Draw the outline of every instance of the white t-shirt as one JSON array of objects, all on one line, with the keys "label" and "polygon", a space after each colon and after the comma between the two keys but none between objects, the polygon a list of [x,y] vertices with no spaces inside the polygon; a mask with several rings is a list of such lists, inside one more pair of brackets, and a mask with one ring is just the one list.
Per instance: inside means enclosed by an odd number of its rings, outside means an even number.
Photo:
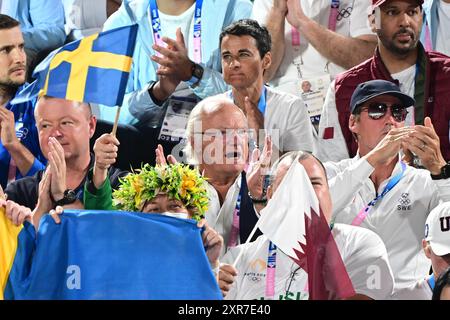
[{"label": "white t-shirt", "polygon": [[[412,65],[412,66],[400,72],[391,75],[393,79],[398,80],[400,85],[400,91],[414,98],[415,90],[415,85],[416,65]],[[408,110],[408,114],[405,120],[405,126],[411,126],[415,124],[414,113],[414,106],[410,106],[407,110]]]},{"label": "white t-shirt", "polygon": [[[207,183],[207,187],[209,200],[209,206],[207,211],[205,214],[205,218],[211,228],[217,231],[224,239],[224,244],[221,256],[226,252],[228,243],[230,236],[233,219],[233,215],[240,190],[242,176],[239,175],[229,189],[222,205],[220,205],[219,195],[215,189],[211,184]],[[240,244],[240,239],[238,235],[237,240],[237,244]]]},{"label": "white t-shirt", "polygon": [[441,52],[445,54],[450,56],[450,31],[449,33],[450,27],[450,3],[447,3],[441,0],[437,0],[440,1],[439,6],[438,12],[439,22],[437,31],[436,46],[436,51]]},{"label": "white t-shirt", "polygon": [[[388,298],[392,293],[394,282],[392,272],[389,265],[386,249],[380,238],[374,233],[366,229],[345,225],[335,224],[332,233],[345,266],[356,293],[365,295],[377,300]],[[238,275],[225,299],[230,300],[236,300],[265,299],[266,277],[267,260],[269,241],[263,234],[254,242],[231,249],[221,261],[227,263],[232,264],[241,250],[245,250],[237,265]],[[275,279],[275,300],[308,300],[307,274],[285,254],[277,249]]]},{"label": "white t-shirt", "polygon": [[[298,73],[297,68],[292,62],[301,57],[303,61],[301,68],[303,78],[309,78],[317,75],[329,73],[333,79],[339,73],[344,71],[344,69],[332,63],[328,64],[328,60],[321,55],[313,46],[308,43],[305,37],[300,34],[300,49],[297,53],[292,46],[291,27],[286,19],[285,24],[285,51],[283,59],[274,77],[271,82],[272,85],[283,91],[284,85],[294,81],[298,80]],[[342,0],[340,3],[340,10],[336,27],[336,32],[341,35],[348,37],[356,37],[364,35],[373,34],[368,25],[368,20],[367,9],[371,4],[371,0]],[[323,26],[328,27],[328,21],[330,13],[330,0],[300,0],[304,13],[309,17]],[[267,24],[268,15],[272,6],[273,0],[255,0],[252,13],[252,17],[262,24]]]},{"label": "white t-shirt", "polygon": [[[271,136],[274,144],[280,151],[284,152],[302,150],[311,152],[314,150],[313,139],[313,128],[309,119],[306,106],[301,99],[291,94],[282,92],[266,87],[267,92],[266,99],[266,108],[264,116],[264,127]],[[228,98],[230,98],[230,91],[224,94]]]},{"label": "white t-shirt", "polygon": [[428,283],[427,279],[421,279],[412,286],[395,291],[391,299],[394,300],[431,300],[433,292]]},{"label": "white t-shirt", "polygon": [[177,16],[169,15],[163,13],[159,10],[159,15],[161,22],[161,34],[167,37],[172,39],[176,39],[176,32],[177,28],[180,28],[183,35],[186,48],[188,48],[189,58],[193,59],[193,43],[193,36],[194,12],[196,3],[194,2],[192,6],[187,10],[181,14]]},{"label": "white t-shirt", "polygon": [[[425,222],[429,212],[441,202],[450,200],[450,179],[432,180],[429,171],[406,166],[403,176],[397,184],[380,200],[372,207],[360,226],[371,230],[378,234],[385,244],[397,287],[402,288],[410,286],[427,274],[430,268],[430,261],[424,254],[421,242],[424,236]],[[393,171],[391,176],[380,184],[377,191],[370,177],[374,169],[367,161],[356,156],[336,163],[330,162],[324,163],[329,181],[333,205],[333,216],[338,223],[351,224],[360,211],[371,201],[382,192],[392,177],[401,171],[401,167],[398,163]]]}]

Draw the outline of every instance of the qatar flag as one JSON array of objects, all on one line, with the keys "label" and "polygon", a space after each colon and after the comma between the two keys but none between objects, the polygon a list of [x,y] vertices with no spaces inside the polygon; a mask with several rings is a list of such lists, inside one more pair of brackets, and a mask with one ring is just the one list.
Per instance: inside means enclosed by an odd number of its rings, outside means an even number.
[{"label": "qatar flag", "polygon": [[261,212],[261,216],[258,222],[258,227],[278,248],[290,257],[308,274],[309,300],[320,300],[342,299],[356,295],[354,289],[327,221],[319,207],[319,203],[304,167],[296,159],[289,169],[286,175],[266,207]]}]

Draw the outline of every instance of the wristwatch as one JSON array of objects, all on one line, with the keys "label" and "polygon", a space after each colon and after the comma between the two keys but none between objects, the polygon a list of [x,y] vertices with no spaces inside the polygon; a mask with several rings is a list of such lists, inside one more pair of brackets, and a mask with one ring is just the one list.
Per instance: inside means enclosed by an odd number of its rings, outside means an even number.
[{"label": "wristwatch", "polygon": [[450,178],[450,162],[447,162],[441,169],[441,170],[440,174],[436,175],[431,174],[431,178],[434,180],[446,179]]},{"label": "wristwatch", "polygon": [[77,196],[74,190],[68,189],[64,191],[64,195],[62,199],[55,201],[55,205],[57,206],[61,206],[73,203],[77,200]]},{"label": "wristwatch", "polygon": [[192,89],[198,86],[202,78],[204,70],[202,66],[200,64],[194,63],[193,62],[192,69],[192,76],[190,79],[186,81]]},{"label": "wristwatch", "polygon": [[255,198],[254,199],[249,191],[248,194],[248,195],[250,199],[251,199],[253,203],[258,204],[263,204],[267,203],[267,199],[265,195],[263,195],[263,197],[259,199]]}]

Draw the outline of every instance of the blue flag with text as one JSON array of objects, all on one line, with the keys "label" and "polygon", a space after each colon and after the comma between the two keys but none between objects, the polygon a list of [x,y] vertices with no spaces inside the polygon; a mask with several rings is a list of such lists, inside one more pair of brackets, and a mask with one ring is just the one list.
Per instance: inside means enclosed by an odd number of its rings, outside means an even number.
[{"label": "blue flag with text", "polygon": [[0,276],[5,280],[2,285],[4,299],[173,299],[180,300],[203,299],[211,300],[222,299],[220,290],[210,267],[201,238],[201,231],[194,220],[186,220],[155,214],[134,213],[114,211],[86,211],[66,210],[61,217],[61,224],[56,224],[50,216],[43,217],[37,236],[32,225],[27,222],[20,230],[14,227],[5,219],[0,219],[0,229],[15,228],[0,235],[0,245],[9,248],[9,257],[0,257],[6,261],[7,272],[0,272]]}]

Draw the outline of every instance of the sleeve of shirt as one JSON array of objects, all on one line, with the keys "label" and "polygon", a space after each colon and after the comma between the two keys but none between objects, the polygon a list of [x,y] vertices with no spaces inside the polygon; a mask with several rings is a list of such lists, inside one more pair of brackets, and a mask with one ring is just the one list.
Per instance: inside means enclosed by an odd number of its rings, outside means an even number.
[{"label": "sleeve of shirt", "polygon": [[29,13],[29,17],[33,26],[34,27],[22,29],[23,36],[26,46],[34,50],[39,51],[56,48],[63,45],[66,37],[64,27],[64,13],[63,6],[60,0],[34,0],[30,2]]},{"label": "sleeve of shirt", "polygon": [[354,2],[352,12],[350,18],[350,35],[355,38],[359,36],[366,35],[375,35],[371,30],[368,20],[368,13],[373,3],[369,0],[358,0]]},{"label": "sleeve of shirt", "polygon": [[269,11],[270,13],[271,6],[271,2],[273,1],[263,0],[255,0],[253,6],[251,16],[251,18],[259,22],[260,24],[265,25],[267,24],[267,18]]},{"label": "sleeve of shirt", "polygon": [[392,294],[394,286],[394,277],[388,259],[387,251],[383,242],[380,237],[373,232],[367,229],[359,230],[352,228],[351,240],[347,247],[348,252],[343,259],[350,278],[356,293],[365,295],[375,300],[384,300],[389,298]]},{"label": "sleeve of shirt", "polygon": [[106,20],[107,19],[106,8],[106,0],[98,0],[94,1],[88,0],[63,0],[64,7],[66,19],[66,25],[69,25],[71,29],[85,30],[97,28],[101,28]]},{"label": "sleeve of shirt", "polygon": [[313,135],[313,128],[310,119],[308,115],[306,106],[300,98],[294,98],[290,107],[284,134],[280,137],[282,141],[281,142],[283,152],[300,150],[313,152],[314,148]]},{"label": "sleeve of shirt", "polygon": [[333,217],[340,212],[350,204],[354,196],[363,185],[365,181],[375,169],[364,159],[360,159],[348,167],[346,167],[342,172],[336,164],[328,162],[325,165],[329,182],[329,188],[333,206]]},{"label": "sleeve of shirt", "polygon": [[150,83],[143,88],[144,89],[134,91],[126,94],[124,100],[124,104],[128,105],[129,111],[131,115],[141,123],[160,123],[164,116],[166,108],[165,103],[161,106],[155,103],[150,96],[148,90],[152,83]]},{"label": "sleeve of shirt", "polygon": [[436,180],[432,180],[437,188],[438,190],[437,196],[439,199],[439,201],[449,202],[450,200],[450,178],[446,179]]},{"label": "sleeve of shirt", "polygon": [[328,89],[321,115],[317,139],[317,156],[322,162],[331,161],[338,161],[344,159],[349,158],[348,152],[344,137],[339,122],[335,99],[335,82],[333,81]]},{"label": "sleeve of shirt", "polygon": [[92,180],[92,174],[93,170],[91,169],[88,174],[85,184],[84,188],[83,199],[85,209],[106,210],[114,210],[112,202],[112,190],[110,180],[106,179],[99,189],[96,189]]},{"label": "sleeve of shirt", "polygon": [[40,162],[35,156],[34,161],[31,167],[28,171],[25,176],[31,176],[35,174],[37,172],[41,170],[45,169],[45,165],[41,162]]},{"label": "sleeve of shirt", "polygon": [[199,97],[203,99],[207,97],[219,94],[227,91],[232,88],[226,84],[223,78],[222,73],[207,67],[202,63],[201,65],[204,67],[204,72],[201,80],[199,84],[196,88],[192,88],[193,92]]}]

